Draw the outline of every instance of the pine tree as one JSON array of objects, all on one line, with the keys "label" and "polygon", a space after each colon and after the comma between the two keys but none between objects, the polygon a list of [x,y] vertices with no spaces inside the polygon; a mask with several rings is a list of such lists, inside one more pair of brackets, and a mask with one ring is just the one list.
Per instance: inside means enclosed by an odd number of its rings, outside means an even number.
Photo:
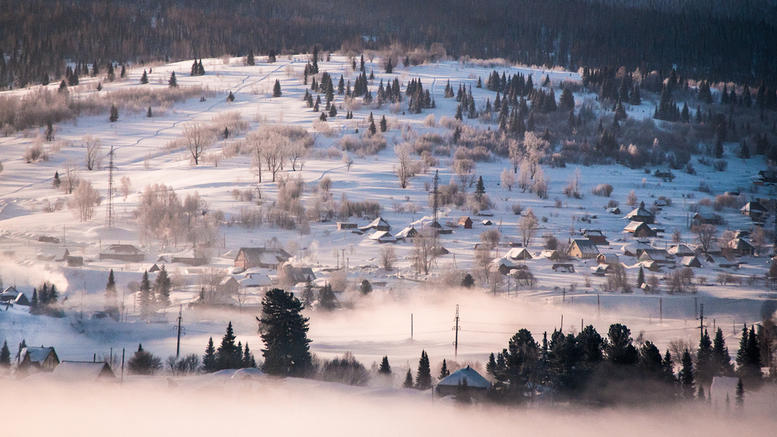
[{"label": "pine tree", "polygon": [[716,141],[714,149],[714,155],[717,159],[721,159],[723,157],[724,151],[722,143],[719,137]]},{"label": "pine tree", "polygon": [[119,119],[118,109],[115,104],[112,104],[110,111],[109,121],[111,122],[115,122]]},{"label": "pine tree", "polygon": [[115,317],[115,313],[117,310],[117,294],[113,268],[109,272],[108,278],[105,290],[106,308],[107,312]]},{"label": "pine tree", "polygon": [[148,77],[145,68],[141,77],[140,82],[142,84],[148,84]]},{"label": "pine tree", "polygon": [[380,131],[382,132],[386,132],[387,130],[387,121],[385,116],[384,114],[381,118],[380,123]]},{"label": "pine tree", "polygon": [[55,171],[55,174],[52,181],[52,184],[54,188],[59,188],[59,187],[61,184],[61,180],[59,176],[58,171]]},{"label": "pine tree", "polygon": [[229,102],[234,102],[235,98],[235,97],[232,91],[230,90],[228,95],[226,99],[228,103]]},{"label": "pine tree", "polygon": [[150,105],[147,110],[147,115],[146,113],[147,118],[151,118],[152,116],[152,109]]},{"label": "pine tree", "polygon": [[108,64],[107,77],[107,78],[109,82],[113,82],[115,79],[115,73],[112,61],[111,63]]},{"label": "pine tree", "polygon": [[713,343],[712,357],[715,371],[715,375],[729,376],[733,374],[733,369],[729,352],[726,346],[724,336],[721,328],[718,327]]},{"label": "pine tree", "polygon": [[403,385],[404,388],[414,388],[413,377],[410,369],[408,369],[406,375]]},{"label": "pine tree", "polygon": [[683,395],[687,399],[693,398],[694,388],[694,376],[692,360],[689,351],[686,349],[682,357],[682,368],[678,376]]},{"label": "pine tree", "polygon": [[10,361],[10,353],[9,349],[7,345],[7,341],[4,340],[2,347],[1,349],[0,347],[0,368],[9,368],[11,364]]},{"label": "pine tree", "polygon": [[151,314],[152,310],[153,301],[153,297],[147,271],[144,271],[140,286],[140,309],[142,318],[147,318]]},{"label": "pine tree", "polygon": [[253,52],[254,51],[250,50],[246,58],[246,65],[250,66],[254,66],[255,65],[255,61]]},{"label": "pine tree", "polygon": [[640,264],[639,272],[638,270],[637,287],[640,289],[645,282],[645,277],[643,268]]},{"label": "pine tree", "polygon": [[218,365],[216,357],[216,353],[212,337],[210,337],[204,354],[202,359],[203,367],[204,371],[208,373],[218,371]]},{"label": "pine tree", "polygon": [[291,294],[279,289],[271,289],[264,297],[262,303],[262,315],[259,319],[261,336],[266,348],[262,350],[265,360],[263,369],[267,374],[281,375],[302,376],[308,373],[312,366],[312,360],[309,350],[310,341],[307,337],[308,327],[308,319],[300,315],[303,307],[299,300]]},{"label": "pine tree", "polygon": [[246,343],[244,350],[241,366],[243,368],[256,368],[256,363],[255,359],[253,355],[250,351],[248,343]]},{"label": "pine tree", "polygon": [[737,407],[743,407],[744,403],[744,398],[745,390],[744,392],[743,382],[741,378],[739,378],[738,381],[736,389],[736,403]]},{"label": "pine tree", "polygon": [[393,65],[391,57],[389,57],[386,63],[385,67],[385,71],[388,75],[389,74],[393,73]]},{"label": "pine tree", "polygon": [[415,387],[419,390],[425,390],[431,388],[432,383],[431,376],[430,365],[428,356],[425,351],[422,350],[421,356],[419,360],[418,368],[416,376],[416,382]]},{"label": "pine tree", "polygon": [[160,306],[164,308],[170,306],[170,295],[171,281],[166,271],[165,265],[163,266],[158,273],[155,282],[154,289],[157,296],[157,302]]},{"label": "pine tree", "polygon": [[176,76],[174,70],[171,74],[169,79],[168,82],[169,87],[174,88],[178,86]]},{"label": "pine tree", "polygon": [[282,93],[281,88],[281,84],[280,86],[279,80],[276,79],[273,89],[273,97],[281,97]]},{"label": "pine tree", "polygon": [[390,365],[387,356],[384,356],[381,361],[381,363],[378,370],[378,373],[382,375],[389,375],[392,373]]},{"label": "pine tree", "polygon": [[30,314],[36,315],[35,314],[40,314],[40,307],[37,289],[34,289],[30,303]]},{"label": "pine tree", "polygon": [[121,65],[120,78],[125,78],[126,76],[126,68],[124,64]]},{"label": "pine tree", "polygon": [[370,135],[375,135],[376,131],[377,133],[377,128],[376,128],[372,112],[371,112],[368,118],[369,127],[368,130]]},{"label": "pine tree", "polygon": [[222,339],[221,343],[216,352],[216,361],[218,370],[239,368],[241,363],[241,356],[242,354],[235,342],[236,337],[235,337],[231,321],[229,321],[225,334]]},{"label": "pine tree", "polygon": [[319,307],[327,311],[331,311],[337,308],[338,304],[337,299],[331,286],[328,282],[320,289],[319,294]]},{"label": "pine tree", "polygon": [[276,53],[274,49],[272,49],[269,51],[268,58],[268,63],[272,63],[276,62]]},{"label": "pine tree", "polygon": [[447,363],[445,359],[444,358],[441,367],[439,379],[441,380],[446,377],[450,375],[450,372],[447,367]]},{"label": "pine tree", "polygon": [[701,337],[697,353],[696,368],[696,379],[698,382],[700,387],[711,382],[713,376],[715,376],[715,371],[713,359],[713,354],[712,343],[706,329]]}]

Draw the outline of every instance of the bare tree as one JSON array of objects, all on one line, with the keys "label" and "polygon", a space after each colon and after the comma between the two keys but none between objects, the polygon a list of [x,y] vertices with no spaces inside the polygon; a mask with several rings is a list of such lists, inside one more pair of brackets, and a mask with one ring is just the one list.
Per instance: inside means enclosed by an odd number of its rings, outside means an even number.
[{"label": "bare tree", "polygon": [[702,249],[702,251],[706,253],[710,248],[712,243],[714,240],[717,230],[715,226],[710,224],[701,224],[693,227],[692,230],[697,235],[697,239]]},{"label": "bare tree", "polygon": [[73,191],[78,185],[79,180],[80,180],[75,164],[70,161],[65,162],[64,177],[61,186],[65,193],[69,194],[73,193]]},{"label": "bare tree", "polygon": [[530,207],[520,220],[519,223],[519,230],[521,235],[523,247],[528,247],[538,227],[538,222],[536,217]]},{"label": "bare tree", "polygon": [[541,167],[537,166],[534,176],[534,182],[532,186],[532,189],[539,198],[544,199],[548,198],[548,184],[545,179],[544,173]]},{"label": "bare tree", "polygon": [[636,206],[638,199],[634,190],[631,190],[628,195],[627,198],[627,205],[634,207]]},{"label": "bare tree", "polygon": [[456,174],[459,178],[462,186],[465,187],[471,184],[474,179],[473,172],[475,168],[475,162],[471,159],[454,159],[453,165],[453,169]]},{"label": "bare tree", "polygon": [[304,163],[304,159],[307,153],[307,149],[302,143],[298,142],[293,142],[290,146],[287,151],[287,157],[290,162],[292,167],[292,171],[302,170]]},{"label": "bare tree", "polygon": [[263,147],[263,143],[260,135],[256,132],[250,132],[246,138],[246,142],[249,146],[251,150],[252,160],[252,165],[257,169],[258,173],[258,183],[262,184]]},{"label": "bare tree", "polygon": [[68,206],[73,209],[81,221],[84,222],[92,219],[94,214],[95,205],[97,205],[99,201],[99,195],[90,182],[85,180],[81,180],[68,202]]},{"label": "bare tree", "polygon": [[530,187],[531,183],[531,167],[530,162],[525,158],[521,163],[519,176],[518,181],[518,185],[523,193]]},{"label": "bare tree", "polygon": [[89,171],[93,170],[99,166],[100,152],[102,145],[99,139],[91,136],[84,136],[83,141],[86,149],[85,162],[86,166]]},{"label": "bare tree", "polygon": [[508,139],[508,147],[510,160],[513,168],[513,173],[517,175],[519,167],[521,163],[523,155],[518,142],[514,139]]},{"label": "bare tree", "polygon": [[496,229],[490,229],[485,231],[480,234],[480,241],[487,245],[490,250],[496,249],[501,239],[501,233]]},{"label": "bare tree", "polygon": [[270,131],[263,137],[261,146],[263,159],[267,170],[272,174],[272,181],[275,182],[277,174],[282,168],[286,151],[289,147],[290,143],[288,138],[279,134],[274,131]]},{"label": "bare tree", "polygon": [[515,174],[508,169],[506,167],[502,172],[500,177],[502,185],[506,187],[508,191],[512,191],[512,188],[515,184]]},{"label": "bare tree", "polygon": [[384,270],[389,271],[393,270],[393,265],[396,259],[394,248],[390,246],[385,246],[387,247],[382,248],[380,255],[380,260],[381,266]]},{"label": "bare tree", "polygon": [[415,163],[411,156],[412,150],[412,146],[408,143],[403,143],[395,146],[395,151],[398,162],[396,169],[395,169],[401,188],[407,188],[409,179],[415,175]]},{"label": "bare tree", "polygon": [[437,241],[436,231],[432,230],[423,230],[416,235],[413,239],[414,246],[413,255],[413,262],[417,273],[427,275],[431,268],[436,257]]},{"label": "bare tree", "polygon": [[129,177],[127,176],[123,176],[120,181],[120,187],[121,195],[122,193],[125,202],[131,190],[131,181]]},{"label": "bare tree", "polygon": [[215,140],[215,137],[212,131],[198,123],[194,123],[184,127],[184,131],[183,133],[186,147],[195,165],[199,165],[200,160],[201,160],[206,149],[212,145]]}]

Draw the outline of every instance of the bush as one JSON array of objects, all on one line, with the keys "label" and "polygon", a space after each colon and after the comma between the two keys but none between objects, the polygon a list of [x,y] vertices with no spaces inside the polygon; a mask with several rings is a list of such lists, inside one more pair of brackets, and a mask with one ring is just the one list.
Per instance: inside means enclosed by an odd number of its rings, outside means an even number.
[{"label": "bush", "polygon": [[139,348],[132,357],[128,360],[128,368],[129,374],[146,375],[151,375],[153,374],[162,367],[162,363],[159,358],[144,350],[139,343]]},{"label": "bush", "polygon": [[511,205],[511,209],[512,211],[515,215],[519,215],[522,213],[523,209],[521,205],[521,204],[516,202]]},{"label": "bush", "polygon": [[46,154],[40,141],[36,141],[35,143],[25,149],[23,157],[26,163],[34,163],[40,161],[44,161],[48,160],[48,155]]},{"label": "bush", "polygon": [[344,199],[339,203],[338,214],[339,218],[358,217],[376,217],[380,215],[381,207],[379,203],[375,201],[369,201],[352,202]]},{"label": "bush", "polygon": [[718,160],[714,161],[713,166],[716,171],[722,172],[726,170],[727,168],[728,162],[724,160]]},{"label": "bush", "polygon": [[335,358],[332,360],[323,362],[320,369],[320,378],[325,381],[342,383],[347,385],[364,386],[369,382],[369,374],[367,370],[350,352],[346,352],[342,358]]},{"label": "bush", "polygon": [[343,150],[354,153],[360,156],[372,155],[376,154],[386,148],[387,143],[385,138],[382,134],[366,135],[367,134],[358,137],[353,135],[345,135],[340,141],[340,146]]},{"label": "bush", "polygon": [[613,186],[610,184],[598,184],[592,189],[592,193],[595,195],[605,197],[609,197],[613,191]]}]

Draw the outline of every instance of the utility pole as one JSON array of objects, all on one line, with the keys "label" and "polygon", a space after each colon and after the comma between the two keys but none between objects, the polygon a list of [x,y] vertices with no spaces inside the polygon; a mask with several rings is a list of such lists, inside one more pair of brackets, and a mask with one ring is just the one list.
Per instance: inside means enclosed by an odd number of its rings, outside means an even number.
[{"label": "utility pole", "polygon": [[663,297],[659,297],[659,313],[660,321],[662,324],[663,318],[662,299],[662,298]]},{"label": "utility pole", "polygon": [[433,181],[433,223],[437,224],[438,218],[438,196],[439,174],[436,169]]},{"label": "utility pole", "polygon": [[411,313],[410,322],[410,327],[411,341],[413,340],[414,336],[414,326],[413,313]]},{"label": "utility pole", "polygon": [[109,177],[107,210],[106,214],[107,226],[109,229],[112,228],[113,222],[112,218],[113,212],[112,200],[113,194],[113,180],[114,158],[114,148],[112,145],[109,154]]},{"label": "utility pole", "polygon": [[124,372],[125,354],[125,348],[122,348],[121,368],[121,383],[123,383],[124,376]]},{"label": "utility pole", "polygon": [[560,328],[560,332],[563,332],[563,328],[564,316],[565,315],[561,314]]},{"label": "utility pole", "polygon": [[176,358],[177,359],[179,358],[180,354],[180,342],[181,334],[182,312],[182,304],[179,309],[178,323],[177,336]]},{"label": "utility pole", "polygon": [[456,310],[454,320],[454,329],[455,333],[454,348],[454,357],[457,358],[458,344],[458,334],[460,329],[459,324],[460,319],[459,310],[459,306],[457,303],[456,308]]},{"label": "utility pole", "polygon": [[699,318],[700,322],[699,328],[700,330],[700,340],[703,336],[704,332],[704,326],[703,322],[704,318],[704,305],[703,302],[700,306]]}]

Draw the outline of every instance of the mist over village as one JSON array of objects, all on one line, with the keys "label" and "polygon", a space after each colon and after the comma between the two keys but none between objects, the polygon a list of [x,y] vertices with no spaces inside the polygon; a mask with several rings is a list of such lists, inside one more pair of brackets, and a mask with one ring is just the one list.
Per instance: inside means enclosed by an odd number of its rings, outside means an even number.
[{"label": "mist over village", "polygon": [[615,0],[353,1],[0,0],[0,404],[8,408],[0,435],[136,435],[141,428],[153,434],[450,435],[512,434],[548,436],[768,435],[777,425],[777,5],[769,0]]}]

